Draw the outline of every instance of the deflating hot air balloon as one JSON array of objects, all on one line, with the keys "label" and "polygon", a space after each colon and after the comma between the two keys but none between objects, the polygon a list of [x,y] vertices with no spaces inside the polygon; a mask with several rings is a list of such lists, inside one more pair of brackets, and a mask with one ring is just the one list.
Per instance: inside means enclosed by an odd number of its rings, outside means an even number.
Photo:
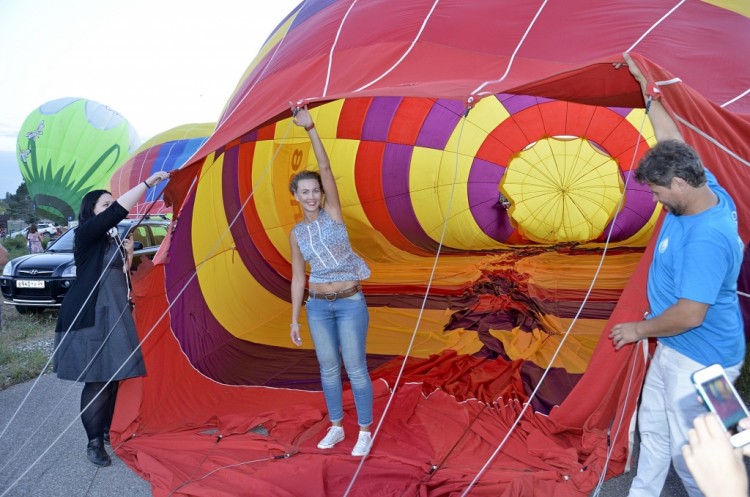
[{"label": "deflating hot air balloon", "polygon": [[17,139],[18,164],[36,208],[55,221],[66,222],[76,218],[82,196],[90,190],[107,187],[112,173],[127,159],[137,146],[139,139],[133,127],[118,113],[109,107],[94,101],[78,98],[61,98],[42,105],[26,118]]},{"label": "deflating hot air balloon", "polygon": [[[170,129],[153,137],[140,146],[134,153],[112,176],[110,183],[110,190],[115,198],[124,193],[156,172],[161,171],[171,171],[180,167],[198,150],[215,128],[215,123],[197,123],[187,124]],[[162,199],[163,183],[154,188],[148,190],[140,202],[136,204],[132,212],[138,214],[148,212],[152,214],[163,214],[171,212],[171,208],[165,206]]]},{"label": "deflating hot air balloon", "polygon": [[[293,495],[551,495],[587,496],[600,480],[623,472],[629,461],[629,436],[646,362],[646,342],[615,352],[606,336],[613,322],[640,320],[648,308],[644,290],[652,235],[661,210],[630,174],[654,140],[638,85],[621,65],[623,51],[631,51],[690,141],[737,201],[743,237],[750,234],[744,221],[750,202],[738,189],[750,180],[748,133],[750,62],[750,19],[729,2],[688,0],[677,5],[650,1],[562,2],[374,0],[369,2],[305,1],[280,24],[239,83],[213,133],[191,160],[172,175],[166,194],[177,215],[165,264],[139,276],[135,293],[149,376],[121,385],[114,439],[126,461],[166,494],[217,495],[237,487],[250,494]],[[291,174],[316,167],[306,133],[292,124],[289,103],[309,106],[331,160],[352,245],[373,270],[363,287],[370,311],[368,362],[375,385],[376,442],[360,473],[349,455],[355,436],[325,452],[314,445],[327,423],[312,340],[303,327],[303,347],[295,348],[289,340],[291,268],[288,234],[300,217],[287,187]],[[355,433],[351,393],[345,393],[345,431]]]}]

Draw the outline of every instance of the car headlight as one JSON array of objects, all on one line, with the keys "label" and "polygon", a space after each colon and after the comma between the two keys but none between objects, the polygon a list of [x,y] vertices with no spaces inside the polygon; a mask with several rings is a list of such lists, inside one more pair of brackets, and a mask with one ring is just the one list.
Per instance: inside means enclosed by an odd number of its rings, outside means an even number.
[{"label": "car headlight", "polygon": [[13,272],[13,265],[12,261],[9,262],[5,264],[2,275],[5,276],[12,276]]},{"label": "car headlight", "polygon": [[65,277],[70,278],[75,278],[76,276],[76,265],[72,265],[63,270],[61,277]]}]

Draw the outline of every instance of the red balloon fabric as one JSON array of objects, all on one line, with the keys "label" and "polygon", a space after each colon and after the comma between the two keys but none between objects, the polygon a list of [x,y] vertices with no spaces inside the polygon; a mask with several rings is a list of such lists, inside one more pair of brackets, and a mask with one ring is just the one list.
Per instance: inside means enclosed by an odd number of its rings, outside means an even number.
[{"label": "red balloon fabric", "polygon": [[[632,108],[643,106],[639,88],[626,69],[614,67],[629,49],[688,141],[736,200],[742,238],[750,238],[750,226],[744,220],[750,208],[741,188],[750,181],[750,101],[745,93],[750,84],[750,19],[720,2],[685,1],[678,4],[626,0],[598,4],[576,0],[561,2],[376,0],[368,2],[305,1],[276,29],[230,99],[216,129],[189,163],[173,175],[166,193],[178,220],[165,264],[142,268],[135,282],[137,319],[149,375],[121,384],[112,438],[119,455],[151,484],[155,495],[421,495],[586,496],[601,479],[619,475],[629,467],[631,429],[648,358],[646,342],[615,351],[606,336],[614,323],[641,319],[646,308],[646,277],[653,247],[649,244],[624,289],[614,288],[593,307],[597,319],[608,319],[584,372],[573,377],[495,353],[486,345],[477,353],[450,349],[425,357],[408,357],[400,383],[394,382],[403,361],[395,354],[372,354],[376,421],[388,409],[378,429],[372,453],[363,463],[350,456],[355,430],[351,392],[345,395],[347,441],[326,452],[315,447],[327,423],[322,393],[287,382],[275,385],[280,370],[303,383],[310,380],[305,360],[282,346],[242,344],[227,332],[206,301],[180,301],[186,288],[199,300],[201,288],[185,253],[204,243],[194,223],[202,181],[214,181],[231,193],[217,209],[217,219],[228,213],[243,213],[246,223],[233,231],[239,256],[248,267],[268,266],[274,271],[265,288],[282,300],[288,289],[288,266],[283,257],[270,242],[259,249],[271,236],[252,229],[260,225],[257,205],[238,207],[260,173],[250,153],[262,134],[272,135],[272,124],[289,118],[289,102],[369,106],[372,97],[414,97],[446,100],[448,106],[468,109],[479,100],[502,94],[528,95],[591,105]],[[523,328],[551,319],[544,295],[510,300],[474,298],[472,312],[451,314],[452,323],[472,319]],[[463,294],[446,286],[430,303],[436,309]],[[230,382],[255,365],[264,378],[254,384]],[[223,346],[237,361],[216,368],[214,350]],[[364,291],[375,302],[384,289],[375,284]],[[227,381],[209,377],[204,370],[225,370]],[[433,248],[426,244],[413,252],[428,255]],[[231,286],[236,275],[226,274],[221,284]],[[557,307],[575,307],[577,295]],[[269,322],[269,334],[282,333]]]}]

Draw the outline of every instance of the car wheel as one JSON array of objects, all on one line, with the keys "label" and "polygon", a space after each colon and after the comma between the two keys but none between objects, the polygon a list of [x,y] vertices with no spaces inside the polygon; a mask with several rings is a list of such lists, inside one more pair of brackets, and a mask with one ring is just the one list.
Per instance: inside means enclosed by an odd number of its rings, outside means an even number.
[{"label": "car wheel", "polygon": [[16,305],[18,306],[15,306],[19,314],[39,314],[43,312],[45,308],[41,307],[31,306],[22,306]]}]

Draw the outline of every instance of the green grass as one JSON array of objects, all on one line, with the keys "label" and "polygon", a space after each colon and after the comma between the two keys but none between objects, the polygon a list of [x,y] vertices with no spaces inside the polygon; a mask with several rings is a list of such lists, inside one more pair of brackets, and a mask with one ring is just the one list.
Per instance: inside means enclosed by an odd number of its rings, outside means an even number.
[{"label": "green grass", "polygon": [[[17,257],[28,254],[27,242],[23,236],[17,236],[13,238],[6,238],[2,243],[9,253],[8,255],[9,261]],[[42,245],[45,250],[49,242],[49,237],[43,237]]]},{"label": "green grass", "polygon": [[3,304],[2,317],[2,327],[0,331],[0,390],[8,387],[37,377],[48,360],[53,347],[55,326],[57,313],[48,311],[37,315],[21,315],[11,306]]},{"label": "green grass", "polygon": [[6,237],[2,244],[8,251],[8,259],[11,260],[17,257],[28,254],[28,252],[26,244],[26,240],[20,236],[12,238]]}]

